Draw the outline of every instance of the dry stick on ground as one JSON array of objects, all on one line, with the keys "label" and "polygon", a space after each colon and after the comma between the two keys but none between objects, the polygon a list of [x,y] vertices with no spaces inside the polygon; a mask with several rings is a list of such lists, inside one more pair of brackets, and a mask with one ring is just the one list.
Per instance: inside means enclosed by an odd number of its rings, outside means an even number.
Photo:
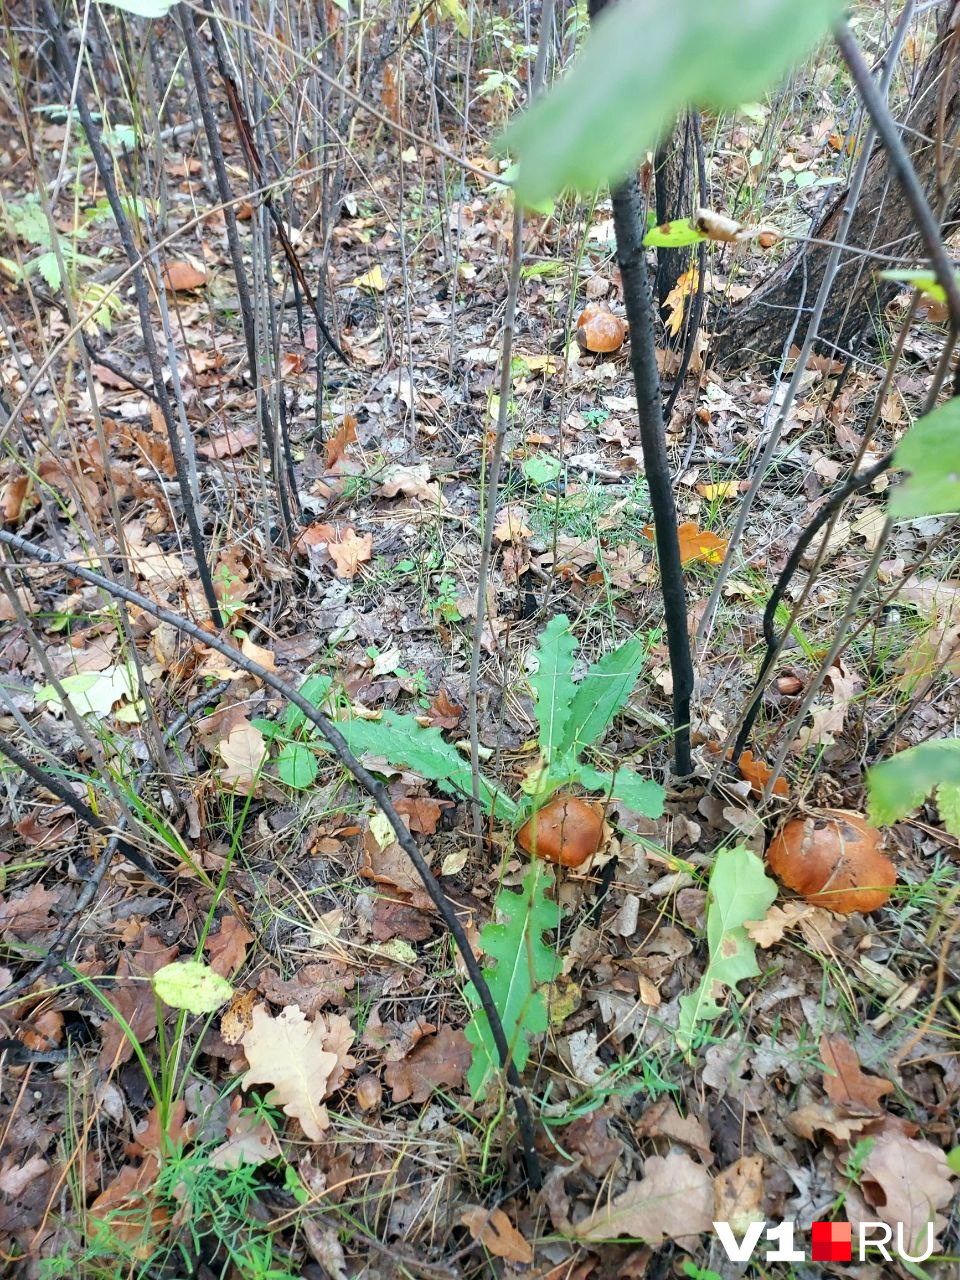
[{"label": "dry stick on ground", "polygon": [[[766,478],[767,469],[780,438],[806,370],[807,361],[813,349],[838,271],[841,259],[866,178],[873,147],[873,129],[867,129],[846,197],[835,240],[830,249],[813,309],[778,416],[760,454],[750,486],[742,501],[724,558],[697,630],[697,642],[704,645],[708,640],[723,589],[734,567],[734,558],[756,498]],[[888,92],[895,63],[892,59],[883,78],[883,94]],[[907,4],[901,19],[901,27],[912,13],[912,4]],[[877,99],[881,95],[870,81]],[[896,38],[893,45],[898,48],[900,43]],[[785,347],[790,348],[793,335]]]},{"label": "dry stick on ground", "polygon": [[[107,841],[96,869],[77,901],[70,918],[47,945],[47,953],[32,971],[4,990],[2,996],[4,1005],[10,1004],[21,992],[26,991],[45,973],[57,967],[79,928],[79,918],[96,896],[115,854],[119,851],[137,866],[137,857],[143,857],[121,835],[127,826],[127,816],[121,813],[116,824],[116,829]],[[163,732],[164,744],[173,743],[194,717],[229,688],[231,681],[223,680],[191,701],[171,725]],[[133,788],[133,794],[139,797],[150,778],[157,772],[156,761],[148,761],[141,770]],[[51,785],[51,776],[44,773],[43,784],[60,796],[61,792]],[[79,812],[76,803],[61,796],[86,822],[91,820]],[[152,877],[165,886],[170,882],[151,870]],[[107,825],[92,814],[94,820],[90,825],[102,828]],[[14,755],[0,742],[0,749],[14,760]]]},{"label": "dry stick on ground", "polygon": [[534,1145],[534,1124],[498,1011],[464,928],[408,829],[397,812],[386,787],[371,774],[352,753],[345,739],[332,722],[297,690],[272,671],[250,659],[219,636],[211,634],[196,623],[156,603],[145,596],[73,562],[62,560],[30,541],[0,529],[0,543],[39,562],[57,568],[139,608],[228,658],[231,662],[298,707],[323,736],[335,757],[377,804],[390,823],[399,844],[409,858],[455,942],[488,1020],[514,1103],[520,1132],[524,1169],[531,1186],[538,1190],[542,1180],[540,1166]]},{"label": "dry stick on ground", "polygon": [[[289,448],[283,450],[283,470],[288,478],[285,485],[280,477],[280,462],[277,435],[261,381],[253,311],[229,180],[220,135],[220,127],[211,99],[206,72],[200,50],[192,11],[188,5],[180,5],[179,14],[202,120],[210,152],[218,192],[223,210],[228,248],[237,289],[250,378],[255,389],[263,438],[274,466],[281,515],[288,540],[293,538],[294,520],[290,505],[290,495],[296,496],[296,483]],[[208,24],[219,54],[220,33],[214,18],[208,14]]]},{"label": "dry stick on ground", "polygon": [[[492,453],[488,468],[485,500],[486,504],[478,576],[476,615],[473,634],[468,692],[468,708],[472,786],[472,821],[477,852],[482,854],[483,828],[480,801],[479,732],[478,714],[479,674],[483,629],[487,612],[487,596],[500,473],[507,430],[511,385],[511,359],[523,250],[523,213],[519,204],[515,204],[512,222],[511,254],[501,347],[501,366],[497,423]],[[555,0],[544,0],[541,10],[539,40],[530,100],[538,95],[542,87]]]},{"label": "dry stick on ground", "polygon": [[[100,130],[93,118],[78,78],[76,89],[76,106],[116,224],[124,251],[131,266],[144,346],[158,403],[163,417],[201,585],[214,623],[219,629],[223,624],[206,556],[204,540],[191,490],[184,453],[163,375],[163,366],[154,335],[148,288],[141,256],[136,247],[131,226],[118,191],[111,162],[103,147]],[[72,60],[51,0],[42,0],[45,17],[64,75]]]}]

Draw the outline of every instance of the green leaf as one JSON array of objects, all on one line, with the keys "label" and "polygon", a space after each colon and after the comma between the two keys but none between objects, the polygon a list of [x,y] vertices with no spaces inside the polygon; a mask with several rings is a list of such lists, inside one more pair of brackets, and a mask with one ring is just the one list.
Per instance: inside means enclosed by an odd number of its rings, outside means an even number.
[{"label": "green leaf", "polygon": [[537,652],[538,670],[529,680],[534,693],[539,724],[539,744],[542,753],[549,763],[569,747],[567,728],[571,706],[578,689],[572,679],[573,660],[575,641],[568,618],[562,614],[551,619],[540,635]]},{"label": "green leaf", "polygon": [[[936,273],[928,270],[890,270],[877,273],[879,278],[887,280],[909,284],[935,301],[942,303],[946,303],[946,292],[938,280]],[[960,273],[957,279],[960,284]]]},{"label": "green leaf", "polygon": [[909,478],[892,490],[888,507],[891,517],[902,519],[960,511],[960,397],[956,397],[919,419],[905,434],[895,452],[893,465],[910,472]]},{"label": "green leaf", "polygon": [[653,227],[646,235],[643,242],[645,247],[655,247],[676,248],[685,247],[707,239],[706,235],[698,230],[688,219],[681,219]]},{"label": "green leaf", "polygon": [[725,111],[761,94],[809,50],[843,11],[842,0],[703,0],[619,0],[598,18],[572,71],[509,126],[499,145],[518,161],[516,195],[527,206],[553,197],[569,186],[587,192],[623,178],[657,142],[683,108],[690,105]]},{"label": "green leaf", "polygon": [[178,0],[97,0],[97,3],[110,5],[139,17],[156,19],[164,17]]},{"label": "green leaf", "polygon": [[32,260],[29,265],[30,269],[38,272],[51,290],[55,291],[59,290],[62,280],[59,262],[56,254],[51,250],[42,253]]},{"label": "green leaf", "polygon": [[279,777],[288,786],[297,790],[305,790],[312,786],[318,774],[318,763],[312,750],[300,742],[287,742],[279,753],[276,760]]},{"label": "green leaf", "polygon": [[888,825],[901,819],[922,803],[927,796],[936,791],[938,807],[945,826],[952,835],[960,837],[960,738],[930,740],[868,768],[867,779],[869,820],[876,825]]},{"label": "green leaf", "polygon": [[946,1153],[946,1159],[948,1166],[953,1173],[960,1175],[960,1145]]},{"label": "green leaf", "polygon": [[[422,728],[413,717],[386,710],[379,721],[357,719],[336,724],[355,754],[367,753],[383,756],[391,764],[406,767],[439,784],[444,790],[465,795],[472,795],[470,762],[445,740],[437,728]],[[492,813],[496,805],[496,817],[513,823],[516,813],[516,804],[485,778],[480,779],[480,800],[486,812]]]},{"label": "green leaf", "polygon": [[284,739],[286,736],[284,729],[276,722],[257,717],[251,720],[251,725],[260,731],[265,740],[269,742],[278,739]]},{"label": "green leaf", "polygon": [[635,811],[653,819],[662,817],[665,795],[664,787],[654,781],[645,778],[628,768],[619,768],[615,774],[599,771],[588,764],[579,764],[576,775],[586,789],[601,791]]},{"label": "green leaf", "polygon": [[[545,896],[553,881],[553,875],[540,861],[533,860],[518,893],[503,887],[496,898],[496,912],[501,922],[487,924],[480,933],[480,946],[493,965],[485,964],[483,972],[500,1017],[515,1066],[521,1073],[529,1059],[531,1037],[547,1031],[549,1017],[540,987],[554,980],[561,964],[554,948],[544,943],[542,934],[559,928],[560,912],[558,905]],[[500,1061],[487,1018],[472,983],[465,987],[465,996],[472,1013],[465,1032],[473,1048],[473,1059],[466,1077],[473,1097],[480,1098],[500,1069]]]},{"label": "green leaf", "polygon": [[[320,709],[327,698],[332,684],[332,677],[325,675],[312,675],[300,686],[299,693],[316,708]],[[299,730],[304,724],[308,723],[305,713],[296,705],[290,704],[287,708],[284,721],[284,728],[287,735],[291,736]]]},{"label": "green leaf", "polygon": [[683,1052],[689,1053],[697,1024],[717,1017],[724,1009],[716,1000],[723,986],[736,996],[739,982],[760,973],[755,957],[755,946],[743,927],[745,922],[762,919],[777,896],[777,884],[765,875],[762,861],[747,849],[739,847],[719,851],[710,879],[707,909],[707,934],[709,961],[698,990],[679,999],[680,1010],[676,1038]]},{"label": "green leaf", "polygon": [[635,637],[592,664],[577,689],[565,727],[565,738],[576,754],[598,741],[617,713],[629,699],[644,663],[646,652],[644,642]]},{"label": "green leaf", "polygon": [[174,961],[152,974],[151,982],[157,997],[168,1006],[197,1014],[211,1013],[228,1001],[233,994],[233,988],[229,981],[202,962],[195,960]]},{"label": "green leaf", "polygon": [[541,487],[551,483],[556,480],[563,470],[563,465],[560,460],[546,455],[535,455],[525,459],[522,464],[522,469],[528,480],[533,484]]}]

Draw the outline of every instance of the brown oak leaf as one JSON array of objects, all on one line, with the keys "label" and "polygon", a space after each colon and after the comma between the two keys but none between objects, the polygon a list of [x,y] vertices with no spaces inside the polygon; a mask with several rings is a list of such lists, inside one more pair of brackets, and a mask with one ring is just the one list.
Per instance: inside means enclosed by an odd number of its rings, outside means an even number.
[{"label": "brown oak leaf", "polygon": [[463,1031],[444,1026],[435,1035],[425,1036],[399,1061],[387,1063],[385,1079],[392,1092],[394,1103],[411,1100],[417,1104],[426,1101],[433,1089],[442,1086],[457,1090],[462,1084],[464,1075],[471,1062],[471,1050]]},{"label": "brown oak leaf", "polygon": [[820,1040],[820,1055],[825,1067],[823,1078],[825,1092],[834,1105],[853,1115],[876,1115],[880,1110],[879,1099],[895,1088],[890,1081],[876,1076],[869,1076],[863,1073],[854,1046],[842,1035],[824,1036]]}]

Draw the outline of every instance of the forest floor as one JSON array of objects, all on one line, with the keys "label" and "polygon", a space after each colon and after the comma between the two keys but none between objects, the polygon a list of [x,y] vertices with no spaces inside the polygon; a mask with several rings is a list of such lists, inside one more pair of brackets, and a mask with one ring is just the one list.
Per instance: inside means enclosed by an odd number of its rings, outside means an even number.
[{"label": "forest floor", "polygon": [[[288,734],[312,759],[308,786],[278,769],[286,702],[216,651],[131,607],[141,672],[135,675],[116,607],[97,589],[50,566],[25,567],[18,600],[0,599],[0,732],[61,774],[94,809],[108,801],[90,746],[50,685],[61,680],[127,801],[160,733],[194,700],[209,700],[183,727],[161,785],[145,782],[138,845],[170,878],[162,888],[119,852],[92,901],[78,908],[104,846],[71,809],[12,766],[3,773],[0,990],[24,979],[52,948],[54,963],[3,1003],[0,1231],[11,1275],[54,1276],[549,1276],[552,1280],[735,1275],[710,1224],[795,1221],[803,1250],[813,1221],[936,1223],[936,1257],[922,1266],[867,1260],[854,1275],[956,1275],[960,1217],[945,1153],[958,1144],[957,976],[948,927],[956,912],[957,848],[930,806],[884,832],[898,887],[879,912],[839,916],[786,894],[749,930],[759,969],[690,1048],[677,1040],[679,998],[696,990],[707,968],[707,880],[718,849],[740,845],[760,855],[782,815],[826,807],[864,812],[867,742],[957,640],[956,546],[942,518],[898,525],[850,627],[859,628],[800,725],[794,715],[883,528],[883,483],[847,504],[765,698],[753,748],[767,762],[785,750],[785,794],[761,801],[764,775],[717,769],[762,657],[762,608],[799,532],[852,460],[884,374],[882,345],[848,372],[820,356],[811,361],[696,664],[695,775],[678,786],[670,778],[670,677],[628,349],[596,356],[576,345],[575,318],[590,300],[623,313],[609,201],[526,218],[509,416],[480,667],[479,736],[486,769],[514,797],[538,758],[531,674],[544,625],[565,613],[580,645],[576,675],[628,637],[642,637],[648,658],[638,686],[602,744],[602,754],[668,786],[662,818],[608,805],[609,841],[588,865],[558,873],[560,971],[523,1081],[535,1107],[543,1189],[525,1186],[510,1100],[470,1098],[463,969],[434,906],[370,800],[302,729]],[[278,520],[275,468],[263,450],[222,216],[197,132],[164,143],[167,300],[177,352],[177,393],[196,446],[202,518],[219,598],[236,647],[296,686],[318,672],[333,678],[341,714],[411,713],[455,743],[467,740],[471,645],[499,379],[513,208],[501,187],[372,127],[354,140],[362,157],[338,204],[324,289],[325,312],[350,364],[327,352],[317,389],[317,331],[276,252],[277,366],[303,522],[290,547]],[[122,570],[139,593],[203,623],[205,610],[128,281],[108,328],[93,325],[87,359],[56,291],[37,276],[4,290],[0,365],[5,407],[19,405],[0,502],[4,526],[65,559]],[[704,334],[668,424],[692,631],[701,619],[743,491],[793,362],[717,372],[706,359],[713,302],[745,296],[787,250],[711,246]],[[743,157],[762,146],[781,178],[755,194],[755,220],[804,227],[838,174],[837,105],[823,76],[801,113],[758,108],[719,125],[707,151],[717,208],[751,173]],[[468,802],[369,755],[476,947],[499,887],[520,885],[527,861],[499,825],[476,847]],[[6,260],[30,260],[36,169],[55,174],[67,126],[54,115],[36,124],[32,163],[7,100],[0,141]],[[306,1125],[284,1113],[245,1049],[304,1017],[323,1032],[305,1059],[322,1103]],[[871,446],[884,453],[919,411],[944,338],[936,316],[920,315],[911,328]],[[83,166],[77,196],[57,206],[58,227],[108,281],[126,264],[93,166]],[[209,1017],[177,1013],[156,1000],[148,975],[197,953],[233,985],[231,1005]],[[941,678],[890,744],[904,747],[955,727],[956,688]],[[304,190],[292,238],[308,279],[315,280],[322,234]],[[760,1245],[749,1275],[821,1275],[833,1264],[763,1264]],[[246,162],[227,118],[222,139],[239,190]],[[661,331],[662,376],[669,387],[682,339]],[[476,137],[445,140],[495,174]],[[238,224],[246,255],[261,219],[256,207]]]}]

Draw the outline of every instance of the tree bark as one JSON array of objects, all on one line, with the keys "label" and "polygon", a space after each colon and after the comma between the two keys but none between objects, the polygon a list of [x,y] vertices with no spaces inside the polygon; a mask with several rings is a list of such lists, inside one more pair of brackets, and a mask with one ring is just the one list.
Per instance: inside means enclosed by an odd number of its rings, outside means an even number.
[{"label": "tree bark", "polygon": [[[870,161],[859,203],[853,217],[847,242],[852,248],[871,250],[886,257],[881,261],[853,253],[842,259],[820,328],[818,346],[841,357],[855,349],[862,336],[901,286],[876,279],[876,271],[900,265],[915,266],[922,247],[900,186],[890,176],[884,151],[878,143]],[[911,106],[906,115],[904,135],[916,172],[947,236],[960,224],[960,0],[948,0],[939,19],[937,43],[919,71]],[[755,359],[779,359],[800,305],[810,307],[822,280],[829,248],[809,243],[793,252],[760,287],[721,318],[713,346],[716,363],[731,370]],[[847,197],[845,191],[832,202],[812,234],[813,240],[832,241]],[[796,341],[802,340],[805,325],[801,319]]]}]

